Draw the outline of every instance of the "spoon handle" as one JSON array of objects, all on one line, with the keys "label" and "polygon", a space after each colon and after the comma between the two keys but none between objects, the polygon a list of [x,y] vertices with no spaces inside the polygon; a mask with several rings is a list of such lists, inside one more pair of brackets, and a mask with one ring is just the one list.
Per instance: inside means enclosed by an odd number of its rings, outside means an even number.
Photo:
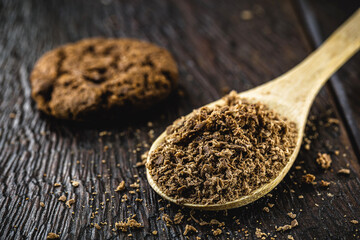
[{"label": "spoon handle", "polygon": [[[332,34],[320,47],[294,68],[276,79],[259,87],[258,91],[263,92],[271,89],[269,92],[273,97],[283,102],[285,102],[295,110],[303,109],[306,111],[310,108],[315,97],[321,88],[333,73],[334,73],[352,56],[360,49],[360,7],[355,13]],[[294,115],[299,113],[294,111]]]}]

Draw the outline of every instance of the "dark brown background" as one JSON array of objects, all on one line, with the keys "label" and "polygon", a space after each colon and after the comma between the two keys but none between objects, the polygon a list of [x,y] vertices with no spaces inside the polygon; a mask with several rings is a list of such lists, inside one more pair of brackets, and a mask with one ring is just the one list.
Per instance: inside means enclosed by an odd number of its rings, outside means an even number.
[{"label": "dark brown background", "polygon": [[[153,121],[155,136],[161,133],[174,119],[222,96],[224,87],[241,91],[246,90],[268,81],[290,69],[302,60],[328,35],[359,7],[358,1],[342,0],[291,1],[287,0],[267,1],[263,0],[227,1],[106,1],[20,1],[2,0],[0,6],[0,239],[45,239],[48,232],[60,232],[61,239],[99,239],[126,238],[128,233],[132,233],[134,239],[153,238],[184,239],[183,233],[186,223],[167,227],[163,221],[156,219],[165,212],[173,217],[179,208],[164,201],[158,202],[160,198],[147,184],[143,168],[134,168],[135,164],[146,149],[142,146],[140,151],[134,153],[138,144],[145,142],[151,144],[147,122]],[[317,129],[318,137],[312,141],[310,152],[302,149],[295,165],[302,165],[302,170],[293,169],[279,186],[271,192],[274,197],[265,197],[246,207],[224,212],[194,212],[196,217],[206,219],[216,218],[226,223],[220,238],[240,239],[245,237],[244,229],[248,231],[249,239],[255,239],[256,228],[284,240],[289,233],[296,239],[359,239],[359,225],[352,224],[349,220],[360,220],[360,167],[359,163],[360,93],[360,55],[356,54],[320,92],[311,111]],[[137,120],[124,120],[117,123],[73,124],[52,119],[39,113],[30,97],[29,75],[36,60],[46,51],[59,45],[92,36],[132,37],[151,41],[169,49],[177,60],[180,71],[180,88],[185,94],[181,96],[173,95],[168,101]],[[113,225],[115,221],[123,220],[134,213],[138,214],[135,219],[144,224],[144,228],[126,233],[113,233],[108,225],[97,231],[90,224],[105,221]],[[120,203],[121,193],[115,193],[114,189],[121,180],[125,180],[128,185],[136,180],[134,174],[139,174],[141,193],[130,197],[129,203]],[[324,179],[332,182],[328,190],[315,186],[305,186],[299,182],[304,170],[315,174],[318,180]],[[332,171],[321,171],[315,163],[317,152],[329,152],[333,160]],[[296,213],[299,226],[285,233],[276,232],[274,227],[290,223],[291,219],[285,214],[291,211]],[[213,239],[210,226],[200,226],[192,221],[187,221],[200,231],[189,236]],[[62,194],[76,198],[76,203],[70,210],[56,199]],[[341,124],[328,126],[320,124],[329,117],[339,118]],[[335,171],[348,165],[351,170],[350,176],[338,176]],[[254,14],[252,20],[243,20],[240,13],[244,10],[250,10]],[[75,189],[69,184],[72,179],[80,179],[81,185]],[[268,214],[261,209],[268,203],[275,203]],[[109,130],[113,135],[99,137],[99,132]],[[54,189],[53,182],[62,182],[62,187]],[[93,220],[90,215],[98,209],[98,213]],[[155,238],[150,234],[153,230],[159,231]],[[137,197],[144,199],[142,203],[133,201]],[[340,156],[334,156],[334,150],[340,150]],[[189,210],[183,209],[183,213],[189,218]],[[45,209],[39,206],[40,201],[45,202]],[[103,152],[104,146],[110,146],[109,151]],[[313,130],[307,130],[308,135],[314,135]],[[239,219],[240,225],[235,223],[235,219]]]}]

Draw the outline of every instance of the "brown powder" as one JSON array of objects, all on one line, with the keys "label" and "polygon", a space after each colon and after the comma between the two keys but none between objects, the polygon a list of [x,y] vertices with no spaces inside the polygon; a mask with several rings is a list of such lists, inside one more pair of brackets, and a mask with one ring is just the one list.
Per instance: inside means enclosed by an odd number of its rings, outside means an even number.
[{"label": "brown powder", "polygon": [[173,225],[173,222],[169,216],[170,215],[164,214],[163,213],[162,220],[167,224],[165,225],[170,226],[172,223]]},{"label": "brown powder", "polygon": [[155,182],[166,195],[176,199],[181,203],[211,204],[228,202],[250,193],[275,178],[286,164],[294,149],[297,134],[295,124],[288,122],[262,104],[252,104],[243,99],[239,99],[234,91],[224,98],[225,104],[211,108],[203,107],[195,111],[188,116],[176,120],[167,130],[167,135],[164,142],[154,151],[150,153],[149,161],[146,165]]},{"label": "brown powder", "polygon": [[307,174],[302,176],[302,181],[305,183],[310,184],[317,178],[313,175],[311,174]]},{"label": "brown powder", "polygon": [[344,169],[341,169],[336,173],[341,174],[349,175],[350,174],[350,170],[348,169],[342,168]]},{"label": "brown powder", "polygon": [[184,218],[184,215],[180,212],[178,213],[174,216],[174,224],[180,224],[181,223],[183,218]]},{"label": "brown powder", "polygon": [[63,195],[59,197],[58,200],[61,201],[65,202],[67,198],[65,197],[67,196]]},{"label": "brown powder", "polygon": [[256,228],[255,234],[257,238],[260,238],[265,239],[267,236],[268,235],[260,230],[262,229]]},{"label": "brown powder", "polygon": [[287,213],[287,214],[290,218],[295,219],[296,218],[296,214],[295,214],[291,212]]},{"label": "brown powder", "polygon": [[328,169],[330,166],[332,162],[332,160],[329,154],[323,153],[324,154],[318,153],[318,159],[317,157],[316,161],[320,167],[324,169]]},{"label": "brown powder", "polygon": [[282,226],[276,228],[276,231],[284,231],[289,230],[297,226],[298,226],[298,222],[295,218],[291,223],[290,225],[286,225]]},{"label": "brown powder", "polygon": [[115,190],[116,192],[123,191],[125,188],[125,181],[122,181],[122,183],[121,181]]},{"label": "brown powder", "polygon": [[222,234],[222,230],[219,228],[218,227],[215,231],[213,228],[212,232],[214,236],[218,236],[218,235]]},{"label": "brown powder", "polygon": [[320,182],[320,186],[324,187],[328,187],[330,184],[330,182],[322,180]]},{"label": "brown powder", "polygon": [[124,221],[116,222],[115,225],[116,228],[123,232],[127,232],[128,228],[139,228],[143,227],[141,223],[139,223],[134,219],[132,219],[128,218],[127,221]]},{"label": "brown powder", "polygon": [[48,232],[47,239],[59,239],[60,237],[58,234],[50,232],[49,234]]},{"label": "brown powder", "polygon": [[194,227],[191,225],[186,225],[185,228],[183,235],[187,235],[188,233],[192,231],[193,232],[198,232],[198,230]]},{"label": "brown powder", "polygon": [[71,205],[75,203],[75,199],[71,199],[69,200],[64,204],[69,208],[71,208]]}]

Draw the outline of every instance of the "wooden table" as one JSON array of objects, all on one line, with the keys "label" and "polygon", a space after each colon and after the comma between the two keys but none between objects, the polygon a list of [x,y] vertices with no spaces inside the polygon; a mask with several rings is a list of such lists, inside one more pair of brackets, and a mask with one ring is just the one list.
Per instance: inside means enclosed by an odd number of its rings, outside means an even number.
[{"label": "wooden table", "polygon": [[[164,201],[149,187],[142,167],[136,169],[135,165],[152,141],[149,131],[153,130],[155,138],[176,118],[220,97],[229,89],[243,91],[268,81],[290,69],[306,57],[328,35],[359,7],[359,1],[342,0],[292,1],[288,0],[266,1],[257,0],[227,1],[110,1],[79,1],[18,1],[2,0],[0,4],[0,225],[0,239],[45,239],[49,232],[60,233],[61,239],[144,239],[187,239],[183,234],[186,224],[194,226],[199,232],[187,234],[190,239],[256,239],[256,228],[267,234],[268,238],[287,239],[289,234],[296,239],[358,239],[360,225],[351,220],[360,220],[360,134],[360,54],[353,57],[320,92],[312,108],[307,135],[311,139],[310,150],[302,149],[295,165],[283,182],[267,196],[248,206],[225,212],[192,212]],[[168,101],[141,118],[112,123],[78,124],[55,120],[39,113],[30,97],[29,75],[36,60],[46,51],[63,44],[91,36],[130,37],[151,41],[168,49],[173,53],[180,70],[180,94],[173,94]],[[112,231],[115,223],[134,215],[145,227],[126,232]],[[300,183],[303,172],[315,174],[317,180],[332,181],[329,189]],[[218,226],[201,226],[190,216],[207,221],[214,218],[224,223],[221,235],[214,237],[211,230]],[[319,153],[330,153],[333,162],[330,170],[322,171],[314,161]],[[186,216],[181,224],[167,226],[160,218],[166,213],[172,218],[180,210]],[[275,227],[291,223],[289,212],[295,213],[299,226],[285,232],[276,232]],[[126,182],[129,201],[120,202],[124,193],[113,192],[122,179]],[[70,209],[57,199],[62,194],[77,200]],[[130,184],[140,178],[140,191],[134,195],[128,193]],[[349,168],[351,172],[349,176],[336,174],[340,168]],[[80,187],[71,186],[70,180],[80,180]],[[262,209],[269,203],[274,205],[268,213]],[[107,222],[98,230],[92,224]],[[98,136],[101,131],[108,131],[112,135]],[[54,182],[61,183],[61,187],[53,187]],[[136,203],[135,198],[144,199]],[[156,229],[157,235],[151,234]]]}]

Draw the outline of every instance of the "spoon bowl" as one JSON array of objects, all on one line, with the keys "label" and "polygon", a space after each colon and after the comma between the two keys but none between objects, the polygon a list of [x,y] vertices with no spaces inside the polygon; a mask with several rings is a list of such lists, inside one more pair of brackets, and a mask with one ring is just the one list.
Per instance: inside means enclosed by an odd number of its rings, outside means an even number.
[{"label": "spoon bowl", "polygon": [[[246,205],[264,196],[280,183],[292,166],[300,150],[306,122],[310,108],[318,92],[332,74],[338,70],[347,60],[359,50],[360,46],[360,8],[341,26],[328,38],[324,44],[291,70],[275,79],[258,87],[238,94],[240,98],[244,98],[253,103],[259,102],[265,105],[287,119],[287,120],[296,124],[298,133],[296,141],[296,146],[286,165],[277,176],[265,184],[246,195],[235,200],[224,203],[203,205],[203,204],[182,203],[181,205],[192,208],[206,210],[222,210],[234,208]],[[148,169],[146,169],[147,178],[150,185],[158,194],[168,201],[179,204],[177,200],[168,196],[163,193],[150,174]],[[147,161],[149,162],[151,153],[163,143],[167,132],[163,132],[154,142],[150,149]],[[225,105],[224,99],[220,99],[204,106],[211,108],[217,105]]]}]

